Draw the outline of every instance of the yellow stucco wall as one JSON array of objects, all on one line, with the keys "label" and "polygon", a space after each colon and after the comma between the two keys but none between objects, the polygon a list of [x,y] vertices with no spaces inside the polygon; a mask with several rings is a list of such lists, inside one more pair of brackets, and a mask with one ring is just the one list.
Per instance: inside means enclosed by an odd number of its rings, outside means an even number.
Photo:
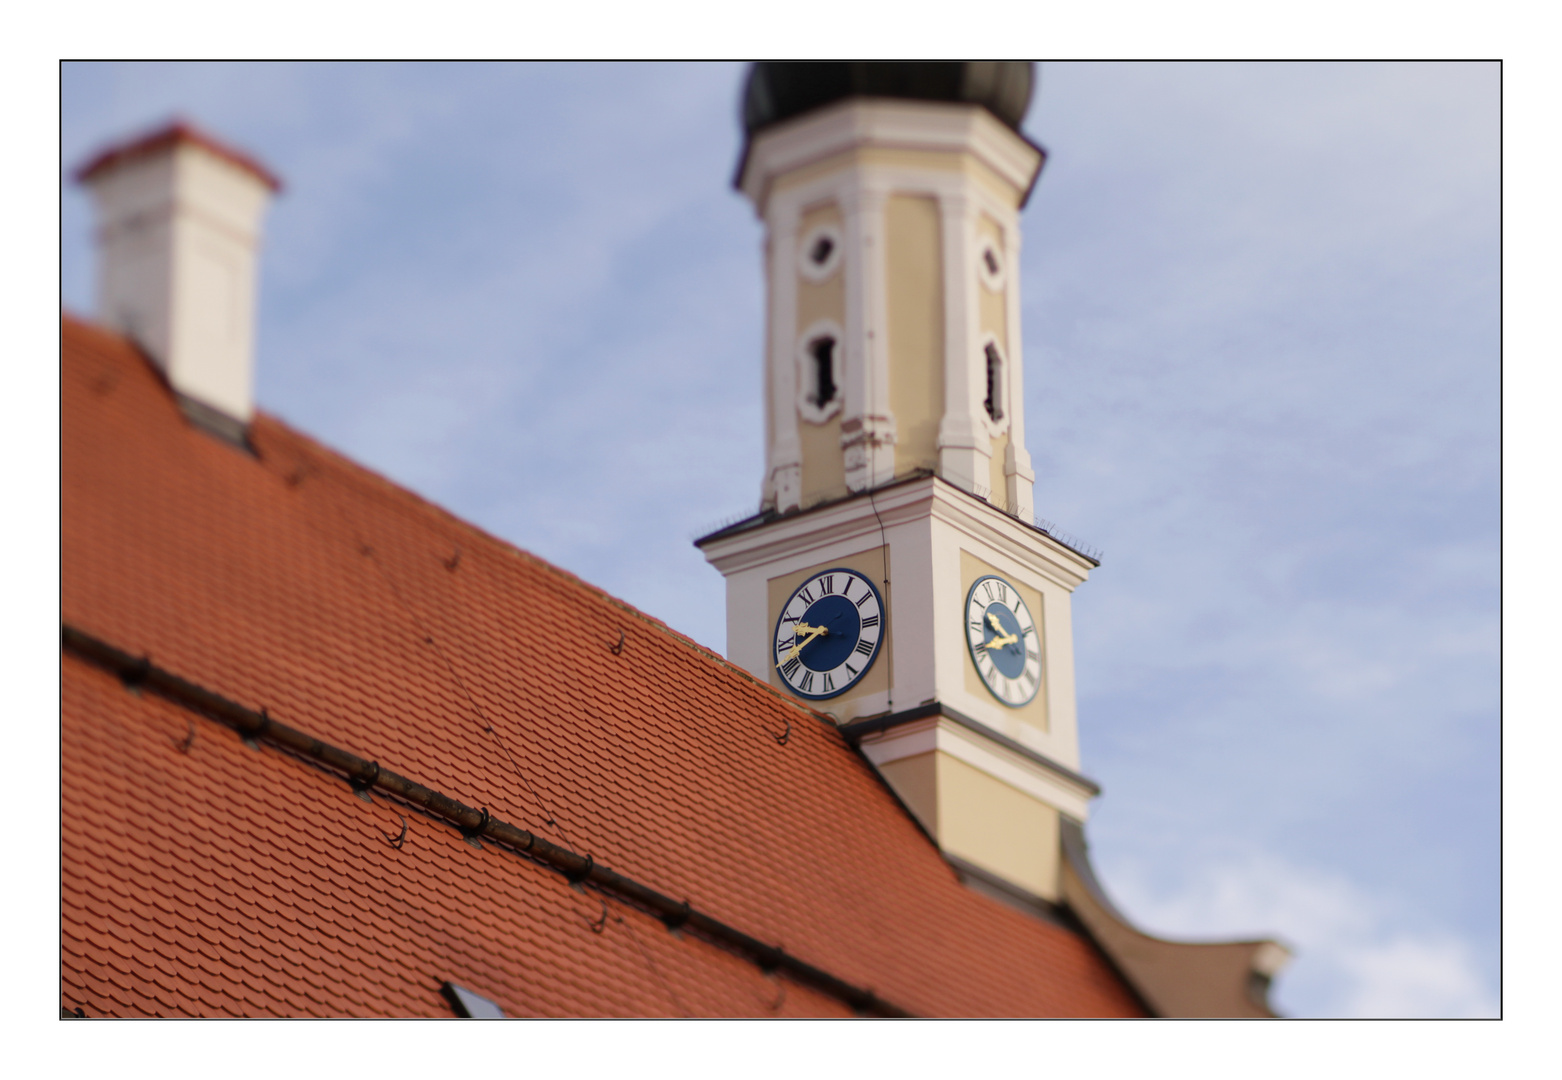
[{"label": "yellow stucco wall", "polygon": [[816,424],[799,418],[798,429],[800,449],[802,457],[801,482],[801,506],[806,508],[847,494],[843,451],[840,442],[841,419],[838,413],[824,424]]},{"label": "yellow stucco wall", "polygon": [[[810,281],[799,273],[797,284],[797,329],[799,333],[819,319],[830,318],[843,325],[845,320],[844,264],[849,253],[843,252],[841,260],[828,278],[820,282]],[[832,203],[810,209],[802,216],[797,236],[799,243],[815,228],[827,224],[842,228],[842,218],[838,207]]]},{"label": "yellow stucco wall", "polygon": [[[1009,349],[1005,292],[990,290],[984,282],[978,289],[978,316],[979,340],[985,343],[989,336],[997,342],[1007,370],[1009,362]],[[1007,480],[1004,470],[1009,437],[1007,431],[991,441],[989,496],[994,504],[1007,509]],[[990,216],[983,214],[978,219],[979,257],[982,243],[989,242],[995,246],[1000,258],[1006,258],[1002,228]],[[1007,417],[1013,410],[1012,395],[1013,381],[1006,369],[1000,402],[1006,414],[1004,423],[1008,423]],[[986,364],[983,356],[979,362]]]},{"label": "yellow stucco wall", "polygon": [[1006,454],[1009,443],[1009,433],[1006,431],[990,441],[991,451],[989,485],[990,494],[989,498],[993,505],[1007,510],[1007,484],[1004,472]]},{"label": "yellow stucco wall", "polygon": [[[881,547],[838,558],[767,580],[767,649],[773,641],[774,629],[784,604],[794,590],[810,576],[833,567],[842,567],[858,571],[871,580],[879,592],[885,611],[880,649],[869,669],[852,689],[835,698],[806,702],[809,706],[828,713],[839,714],[842,705],[864,695],[886,692],[889,688],[894,640],[892,633],[893,617],[892,596],[887,592],[885,582],[890,576],[888,548]],[[784,693],[790,692],[771,663],[767,669],[768,681]]]},{"label": "yellow stucco wall", "polygon": [[936,752],[938,827],[937,836],[943,849],[1048,900],[1058,900],[1059,811],[970,765],[942,752]]},{"label": "yellow stucco wall", "polygon": [[896,420],[895,473],[901,476],[916,468],[936,469],[938,462],[937,436],[944,408],[943,336],[943,266],[938,205],[933,198],[899,195],[889,199],[886,206],[886,274],[887,324],[891,408]]},{"label": "yellow stucco wall", "polygon": [[[1034,698],[1023,707],[1006,710],[1016,719],[1044,731],[1048,730],[1049,723],[1046,700],[1048,692],[1046,681],[1048,657],[1044,626],[1043,598],[1037,590],[1000,571],[963,549],[960,554],[961,562],[961,614],[963,620],[965,600],[973,583],[980,577],[990,574],[998,574],[1018,591],[1028,607],[1036,624],[1038,641],[1041,650],[1043,682]],[[963,663],[966,690],[970,693],[998,701],[982,681],[967,650]]]},{"label": "yellow stucco wall", "polygon": [[1057,901],[1061,893],[1059,878],[1060,861],[1059,814],[1053,807],[942,751],[932,751],[879,765],[881,775],[946,853],[965,860],[1049,901]]},{"label": "yellow stucco wall", "polygon": [[[1008,348],[1005,297],[1004,291],[993,291],[984,284],[979,288],[979,330],[984,335],[990,333],[995,337],[1007,355]],[[1000,258],[1006,259],[1002,229],[990,216],[983,214],[978,217],[979,254],[982,242],[989,242],[995,247]]]},{"label": "yellow stucco wall", "polygon": [[[844,457],[840,442],[840,417],[838,413],[823,424],[812,423],[799,416],[798,427],[801,458],[801,500],[804,507],[846,495]],[[827,279],[821,282],[808,281],[800,272],[797,277],[797,314],[795,332],[799,337],[821,319],[833,320],[839,328],[845,326],[845,252],[841,262]],[[824,224],[842,225],[840,209],[832,203],[810,209],[802,216],[798,233],[799,243],[813,229]],[[794,356],[781,359],[794,365],[798,362]],[[845,349],[845,341],[837,342],[837,349]]]}]

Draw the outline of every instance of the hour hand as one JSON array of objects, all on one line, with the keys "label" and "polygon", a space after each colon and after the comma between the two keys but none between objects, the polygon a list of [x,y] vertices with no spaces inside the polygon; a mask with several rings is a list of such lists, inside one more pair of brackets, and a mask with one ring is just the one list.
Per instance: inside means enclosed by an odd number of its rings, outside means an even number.
[{"label": "hour hand", "polygon": [[988,649],[1007,646],[1019,640],[1017,635],[1005,633],[1004,628],[995,614],[988,612],[988,618],[998,636],[991,640],[984,643],[983,648]]},{"label": "hour hand", "polygon": [[829,632],[822,626],[815,627],[804,623],[799,623],[794,633],[794,645],[787,657],[791,659],[798,659],[802,648],[816,637],[825,635]]}]

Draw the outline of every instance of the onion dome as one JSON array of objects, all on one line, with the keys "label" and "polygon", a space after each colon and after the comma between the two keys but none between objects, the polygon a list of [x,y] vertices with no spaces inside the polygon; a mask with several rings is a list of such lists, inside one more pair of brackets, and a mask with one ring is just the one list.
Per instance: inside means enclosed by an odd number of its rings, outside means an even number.
[{"label": "onion dome", "polygon": [[898,62],[833,61],[829,62],[756,62],[752,67],[744,90],[742,115],[746,140],[765,128],[849,97],[860,96],[978,104],[1017,132],[1032,99],[1036,76],[1032,61]]}]

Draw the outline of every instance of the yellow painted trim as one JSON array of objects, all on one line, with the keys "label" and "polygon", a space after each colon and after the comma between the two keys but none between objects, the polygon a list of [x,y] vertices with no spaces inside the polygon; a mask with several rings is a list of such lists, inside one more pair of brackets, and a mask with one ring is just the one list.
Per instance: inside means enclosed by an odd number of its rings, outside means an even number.
[{"label": "yellow painted trim", "polygon": [[[847,495],[844,456],[840,442],[841,417],[838,410],[835,416],[820,425],[798,416],[798,433],[801,457],[801,505],[805,507]],[[796,283],[796,318],[793,337],[799,340],[810,327],[823,320],[831,320],[841,327],[846,325],[845,300],[845,274],[842,266],[838,268],[823,282],[811,282],[799,272]],[[835,204],[826,204],[809,209],[801,218],[797,236],[803,237],[820,225],[843,226],[842,214]],[[797,363],[795,356],[778,357],[780,363]],[[844,353],[846,343],[843,335],[836,348]],[[846,388],[842,384],[836,392],[844,395]],[[851,252],[843,252],[843,259],[851,257]]]}]

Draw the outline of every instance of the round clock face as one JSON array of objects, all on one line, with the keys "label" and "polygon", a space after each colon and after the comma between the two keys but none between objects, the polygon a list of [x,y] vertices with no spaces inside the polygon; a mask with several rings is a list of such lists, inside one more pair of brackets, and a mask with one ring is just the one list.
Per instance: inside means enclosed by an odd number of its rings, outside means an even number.
[{"label": "round clock face", "polygon": [[967,639],[973,661],[985,685],[1003,704],[1019,708],[1033,699],[1041,684],[1040,646],[1036,624],[1028,608],[1015,588],[1000,577],[989,575],[976,579],[968,595],[965,616]]},{"label": "round clock face", "polygon": [[839,568],[820,572],[801,584],[783,606],[774,632],[774,662],[781,679],[796,696],[816,700],[834,697],[851,688],[865,675],[879,652],[883,631],[883,611],[879,593],[869,579],[855,571]]}]

